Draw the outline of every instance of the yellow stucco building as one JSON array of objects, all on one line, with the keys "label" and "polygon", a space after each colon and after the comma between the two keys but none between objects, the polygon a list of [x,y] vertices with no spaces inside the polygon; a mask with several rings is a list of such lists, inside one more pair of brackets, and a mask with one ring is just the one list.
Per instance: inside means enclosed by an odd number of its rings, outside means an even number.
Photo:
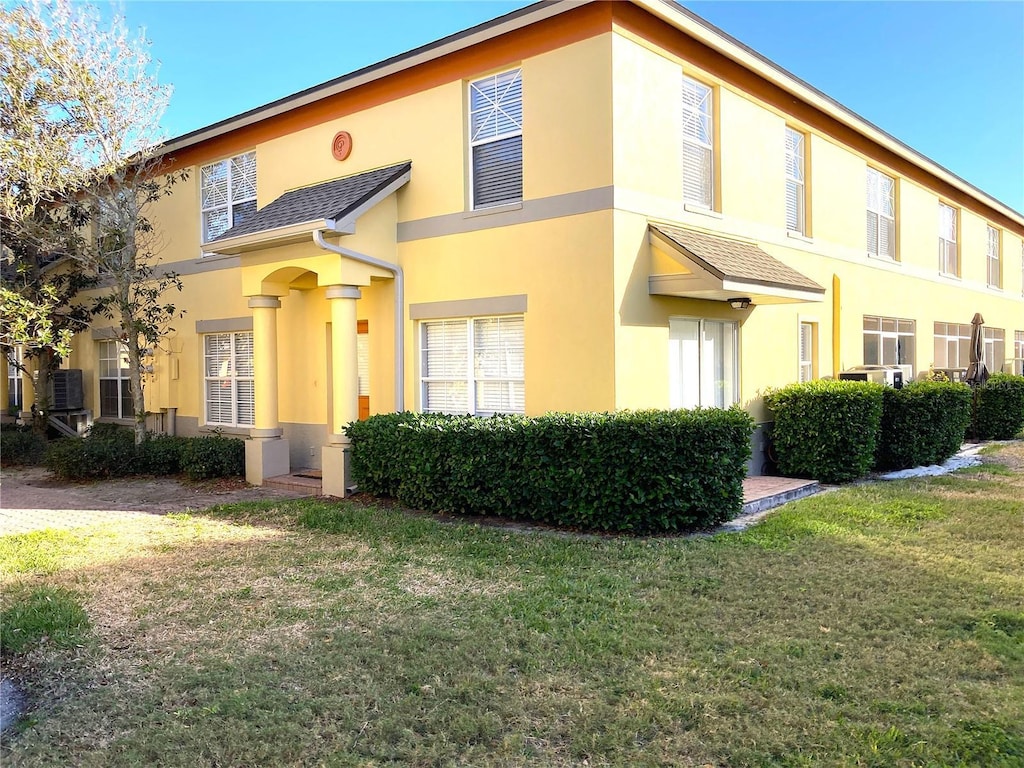
[{"label": "yellow stucco building", "polygon": [[[909,377],[935,368],[964,369],[971,317],[984,314],[989,368],[1010,370],[1024,358],[1024,218],[683,9],[655,0],[534,5],[409,53],[168,142],[164,151],[189,177],[155,213],[166,243],[160,258],[185,281],[178,302],[187,314],[154,357],[146,396],[156,426],[185,435],[217,430],[247,437],[247,475],[252,483],[302,467],[323,467],[325,493],[344,494],[342,426],[361,415],[404,409],[472,413],[604,410],[741,404],[764,423],[763,390],[872,363],[901,365]],[[97,327],[78,338],[70,366],[83,369],[87,404],[99,419],[129,416],[115,329]]]}]

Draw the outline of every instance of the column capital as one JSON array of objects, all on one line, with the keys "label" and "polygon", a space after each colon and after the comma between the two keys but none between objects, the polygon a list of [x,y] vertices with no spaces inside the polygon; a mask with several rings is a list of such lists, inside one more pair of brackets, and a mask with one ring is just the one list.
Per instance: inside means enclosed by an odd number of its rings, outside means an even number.
[{"label": "column capital", "polygon": [[349,285],[332,285],[327,287],[326,295],[327,299],[361,299],[361,292],[358,287]]},{"label": "column capital", "polygon": [[258,308],[264,308],[279,309],[281,306],[281,302],[279,298],[274,296],[257,295],[248,298],[248,307],[253,309]]}]

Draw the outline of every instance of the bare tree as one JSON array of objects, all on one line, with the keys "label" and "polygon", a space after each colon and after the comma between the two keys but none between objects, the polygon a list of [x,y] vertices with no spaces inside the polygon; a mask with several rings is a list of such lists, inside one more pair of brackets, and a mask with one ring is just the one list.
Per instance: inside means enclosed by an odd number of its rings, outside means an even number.
[{"label": "bare tree", "polygon": [[[142,371],[143,353],[154,348],[179,312],[162,298],[170,288],[182,289],[176,274],[159,271],[160,236],[150,218],[151,207],[183,177],[181,172],[168,172],[167,159],[159,154],[160,120],[170,97],[170,87],[157,84],[145,36],[131,36],[121,15],[106,25],[95,7],[67,0],[36,1],[0,8],[0,186],[0,220],[14,239],[29,240],[36,250],[69,258],[80,275],[96,281],[103,291],[90,309],[118,322],[127,352],[137,443],[145,437],[145,413]],[[49,230],[25,226],[37,222],[42,208],[55,223]]]}]

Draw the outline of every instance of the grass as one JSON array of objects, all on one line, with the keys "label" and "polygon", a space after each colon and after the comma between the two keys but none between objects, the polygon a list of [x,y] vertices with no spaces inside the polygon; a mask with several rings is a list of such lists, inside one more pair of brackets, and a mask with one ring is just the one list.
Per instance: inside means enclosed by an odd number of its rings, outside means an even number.
[{"label": "grass", "polygon": [[419,766],[613,765],[632,766],[1022,766],[1024,750],[1024,545],[1019,534],[1024,504],[1024,445],[1009,445],[991,456],[1004,470],[850,487],[786,506],[747,532],[700,539],[582,539],[451,524],[374,507],[313,501],[220,507],[199,515],[135,522],[71,536],[55,532],[0,538],[0,566],[5,594],[44,588],[70,591],[83,605],[91,623],[90,640],[69,651],[44,640],[4,664],[31,676],[36,722],[3,746],[3,763],[24,766],[244,765]]}]

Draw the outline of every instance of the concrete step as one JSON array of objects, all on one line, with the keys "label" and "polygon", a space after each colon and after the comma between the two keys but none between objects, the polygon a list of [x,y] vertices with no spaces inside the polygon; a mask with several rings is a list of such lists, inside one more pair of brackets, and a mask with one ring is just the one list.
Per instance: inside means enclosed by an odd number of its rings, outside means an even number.
[{"label": "concrete step", "polygon": [[264,479],[264,487],[298,492],[313,496],[323,496],[320,470],[298,469],[289,474]]}]

